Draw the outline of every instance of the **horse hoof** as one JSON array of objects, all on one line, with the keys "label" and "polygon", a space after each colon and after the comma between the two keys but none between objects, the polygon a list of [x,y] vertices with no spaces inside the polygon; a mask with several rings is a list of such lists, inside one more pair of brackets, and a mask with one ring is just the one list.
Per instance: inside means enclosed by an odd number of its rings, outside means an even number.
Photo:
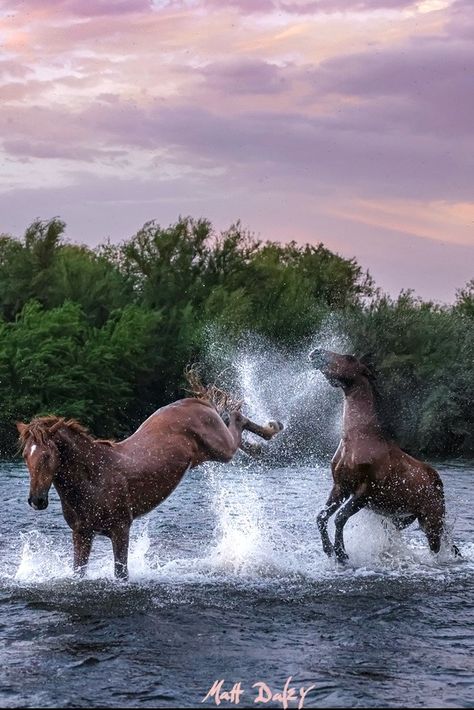
[{"label": "horse hoof", "polygon": [[454,544],[452,546],[452,551],[455,557],[461,557],[462,559],[462,555],[458,547]]},{"label": "horse hoof", "polygon": [[274,432],[276,434],[280,432],[284,429],[284,425],[281,422],[272,420],[273,421],[270,421],[268,425]]},{"label": "horse hoof", "polygon": [[336,552],[336,558],[338,563],[342,565],[344,565],[348,562],[349,558],[349,557],[345,551],[340,551]]},{"label": "horse hoof", "polygon": [[258,458],[262,453],[262,446],[256,443],[250,442],[252,443],[246,443],[244,450],[244,452],[251,456],[255,458]]}]

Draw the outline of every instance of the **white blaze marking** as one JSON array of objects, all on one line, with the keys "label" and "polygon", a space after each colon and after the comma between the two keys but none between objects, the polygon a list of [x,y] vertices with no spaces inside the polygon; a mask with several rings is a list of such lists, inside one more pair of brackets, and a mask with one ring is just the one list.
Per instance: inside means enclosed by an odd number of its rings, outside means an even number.
[{"label": "white blaze marking", "polygon": [[30,453],[31,455],[34,454],[34,450],[35,451],[37,447],[36,444],[34,444],[31,446]]}]

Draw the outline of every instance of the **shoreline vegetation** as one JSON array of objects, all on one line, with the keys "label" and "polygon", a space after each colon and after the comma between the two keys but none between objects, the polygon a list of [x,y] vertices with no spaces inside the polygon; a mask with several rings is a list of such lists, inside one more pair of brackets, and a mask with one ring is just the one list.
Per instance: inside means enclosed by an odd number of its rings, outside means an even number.
[{"label": "shoreline vegetation", "polygon": [[322,246],[260,242],[238,223],[218,234],[206,219],[181,218],[167,229],[150,221],[131,238],[119,244],[106,243],[94,249],[64,240],[65,223],[57,218],[32,223],[22,238],[0,234],[0,457],[14,456],[17,449],[15,421],[47,413],[76,418],[98,436],[122,438],[158,407],[185,395],[185,366],[202,359],[211,324],[230,342],[238,343],[244,333],[255,332],[288,352],[311,340],[330,321],[335,330],[351,343],[354,353],[370,352],[377,370],[379,391],[386,406],[386,417],[401,446],[411,452],[434,456],[471,456],[474,452],[474,279],[460,288],[454,304],[444,305],[423,301],[407,290],[394,300],[377,289],[369,273],[354,259],[346,259]]}]

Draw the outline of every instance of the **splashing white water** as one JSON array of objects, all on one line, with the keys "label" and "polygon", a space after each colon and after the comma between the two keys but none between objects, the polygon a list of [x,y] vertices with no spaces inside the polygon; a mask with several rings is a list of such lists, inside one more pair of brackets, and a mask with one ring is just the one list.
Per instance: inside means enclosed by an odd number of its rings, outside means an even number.
[{"label": "splashing white water", "polygon": [[[321,374],[312,368],[308,355],[311,348],[310,343],[296,351],[286,352],[278,349],[262,337],[248,334],[242,340],[239,346],[232,347],[216,334],[209,332],[209,348],[205,361],[205,371],[210,379],[220,374],[219,381],[221,385],[237,394],[245,402],[244,409],[247,416],[260,422],[276,419],[284,423],[285,431],[266,447],[274,461],[289,463],[300,462],[327,454],[334,449],[338,441],[342,403],[340,393],[330,386]],[[328,332],[314,341],[321,346],[344,350],[347,346],[343,339]]]},{"label": "splashing white water", "polygon": [[[314,502],[306,495],[309,472],[298,469],[298,475],[307,474],[299,494],[291,471],[281,469],[268,481],[268,474],[261,472],[261,478],[252,478],[256,474],[237,468],[231,481],[216,467],[208,472],[209,484],[212,491],[208,513],[215,520],[208,544],[203,546],[200,541],[189,540],[187,530],[178,528],[171,550],[160,539],[156,513],[132,527],[129,564],[131,582],[144,582],[208,584],[227,582],[234,585],[248,587],[299,580],[303,587],[313,583],[357,576],[382,576],[444,575],[448,568],[474,567],[474,545],[463,545],[463,561],[455,561],[448,549],[436,557],[430,553],[423,535],[414,527],[402,533],[374,514],[363,510],[347,524],[345,532],[346,547],[350,557],[349,563],[343,567],[325,557],[322,552],[314,514],[321,502],[321,496],[317,495]],[[72,544],[66,530],[59,538],[33,530],[21,536],[20,562],[12,578],[19,584],[36,584],[73,578],[72,563]],[[111,546],[109,540],[96,538],[86,580],[113,579],[113,562]],[[192,487],[193,505],[199,504],[199,481],[194,481]],[[275,495],[277,479],[286,494]],[[330,525],[331,536],[335,533]]]}]

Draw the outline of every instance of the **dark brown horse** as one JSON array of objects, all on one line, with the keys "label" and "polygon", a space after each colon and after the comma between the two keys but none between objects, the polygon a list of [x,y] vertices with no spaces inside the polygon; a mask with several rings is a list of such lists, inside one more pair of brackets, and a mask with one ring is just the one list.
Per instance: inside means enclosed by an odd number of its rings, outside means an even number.
[{"label": "dark brown horse", "polygon": [[60,497],[63,513],[73,535],[74,570],[83,574],[88,561],[94,536],[100,534],[111,538],[115,563],[115,576],[124,579],[128,577],[127,564],[130,527],[134,519],[151,511],[173,491],[188,470],[206,461],[229,462],[242,444],[242,431],[247,430],[268,440],[281,430],[282,424],[271,422],[265,427],[255,424],[237,411],[230,412],[227,426],[212,404],[201,399],[187,398],[161,408],[146,420],[133,435],[119,443],[95,439],[78,422],[58,417],[38,417],[28,424],[17,423],[24,456],[30,475],[29,504],[38,511],[47,508],[49,488],[54,485]]},{"label": "dark brown horse", "polygon": [[[417,520],[427,537],[430,548],[435,554],[439,551],[445,527],[445,506],[442,480],[436,470],[404,452],[384,431],[377,409],[372,370],[365,362],[351,355],[343,355],[317,348],[310,355],[311,360],[333,386],[341,388],[345,395],[342,437],[332,462],[333,487],[325,507],[319,514],[317,520],[324,551],[329,556],[334,554],[341,563],[347,559],[343,536],[344,526],[351,516],[366,507],[392,519],[400,530]],[[335,541],[333,547],[327,532],[328,519],[339,509],[335,521]],[[454,554],[459,554],[458,549],[453,545]]]}]

